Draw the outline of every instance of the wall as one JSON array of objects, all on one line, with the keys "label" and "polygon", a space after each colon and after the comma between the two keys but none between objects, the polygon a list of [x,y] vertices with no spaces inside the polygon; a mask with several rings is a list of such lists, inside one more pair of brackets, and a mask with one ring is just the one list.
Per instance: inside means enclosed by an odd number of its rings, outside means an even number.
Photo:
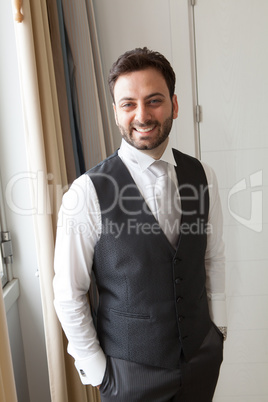
[{"label": "wall", "polygon": [[[38,269],[34,243],[34,233],[32,217],[27,214],[27,209],[31,208],[30,192],[28,186],[28,172],[26,158],[26,149],[24,139],[22,112],[20,97],[15,37],[11,4],[10,0],[1,0],[0,5],[0,52],[1,56],[0,71],[0,168],[4,192],[9,187],[10,199],[5,206],[7,218],[7,224],[13,240],[14,261],[13,268],[15,277],[19,279],[20,293],[18,304],[11,308],[8,314],[8,325],[10,333],[15,374],[23,383],[18,384],[18,396],[20,402],[29,402],[26,395],[29,388],[30,402],[50,402],[44,333],[39,282],[36,272]],[[22,360],[25,355],[25,362]]]},{"label": "wall", "polygon": [[[7,293],[10,287],[10,292],[14,292],[14,282],[9,283],[4,290],[4,296],[8,329],[9,338],[14,372],[15,381],[17,393],[18,401],[30,401],[25,359],[21,329],[21,326],[19,313],[17,300],[12,300],[12,302],[9,306]],[[19,297],[19,290],[18,295]]]},{"label": "wall", "polygon": [[267,49],[268,27],[268,3],[264,0],[253,1],[247,0],[228,2],[216,0],[211,7],[211,0],[201,0],[195,8],[195,18],[196,24],[199,100],[203,110],[203,118],[200,126],[202,159],[214,167],[217,173],[224,214],[224,237],[226,245],[226,271],[228,322],[228,341],[225,348],[225,360],[215,399],[220,401],[251,402],[263,402],[268,400],[267,380],[268,376],[268,287],[268,255],[267,251],[268,235],[268,219],[266,207],[268,198],[268,136],[267,110],[268,106],[268,53]]}]

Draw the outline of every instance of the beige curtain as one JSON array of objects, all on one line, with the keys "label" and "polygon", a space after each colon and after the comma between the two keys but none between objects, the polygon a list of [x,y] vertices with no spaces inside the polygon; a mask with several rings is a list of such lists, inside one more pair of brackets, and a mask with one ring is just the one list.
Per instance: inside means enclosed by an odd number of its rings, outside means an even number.
[{"label": "beige curtain", "polygon": [[35,234],[40,276],[40,281],[49,371],[51,402],[82,402],[99,400],[98,391],[90,387],[83,386],[74,367],[73,361],[66,351],[66,342],[54,310],[52,282],[54,272],[53,268],[54,244],[57,214],[61,200],[62,192],[68,187],[65,161],[58,104],[47,13],[47,5],[45,0],[24,0],[22,9],[24,17],[22,23],[15,23],[15,27],[24,118],[24,127],[27,145],[29,171],[38,173],[38,183],[32,183],[31,191],[33,200],[38,206],[38,211],[34,216]]},{"label": "beige curtain", "polygon": [[3,296],[1,285],[0,288],[0,342],[0,402],[16,402],[17,400],[13,369],[10,348],[6,318]]},{"label": "beige curtain", "polygon": [[[73,100],[75,107],[75,113],[82,144],[86,170],[98,163],[114,151],[114,146],[110,123],[108,115],[108,109],[100,54],[99,50],[93,4],[93,0],[60,0],[64,20],[65,38],[68,42],[70,50],[69,57],[72,61],[69,64],[69,72],[71,80]],[[52,0],[47,0],[49,4]]]},{"label": "beige curtain", "polygon": [[46,0],[49,22],[51,42],[55,76],[56,82],[61,125],[63,136],[63,141],[65,158],[68,182],[71,183],[75,180],[77,176],[74,156],[72,139],[71,126],[68,104],[65,77],[64,64],[63,60],[58,17],[57,8],[57,0]]}]

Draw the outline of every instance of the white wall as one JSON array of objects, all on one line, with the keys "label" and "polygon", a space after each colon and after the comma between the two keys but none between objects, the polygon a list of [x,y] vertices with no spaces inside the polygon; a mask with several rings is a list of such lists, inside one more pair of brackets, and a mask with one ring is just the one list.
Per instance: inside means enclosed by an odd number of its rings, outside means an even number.
[{"label": "white wall", "polygon": [[217,173],[224,214],[224,237],[226,245],[226,271],[228,322],[228,341],[225,348],[225,360],[215,399],[221,402],[263,402],[268,400],[268,313],[268,254],[267,250],[268,238],[268,218],[267,214],[268,188],[268,122],[267,118],[268,102],[268,52],[267,48],[268,28],[268,4],[266,0],[238,0],[234,2],[215,1],[212,8],[210,0],[201,0],[195,8],[199,93],[199,98],[203,111],[203,120],[200,126],[202,159],[212,165]]},{"label": "white wall", "polygon": [[31,401],[30,400],[28,384],[26,366],[25,361],[25,357],[23,345],[20,320],[18,308],[18,303],[16,302],[11,305],[9,309],[6,309],[7,322],[12,359],[15,380],[18,399],[18,401],[25,402]]},{"label": "white wall", "polygon": [[[15,38],[11,2],[7,0],[0,0],[0,52],[1,56],[0,71],[0,168],[4,193],[8,185],[13,181],[11,199],[5,206],[7,218],[7,224],[13,240],[14,263],[13,268],[15,277],[19,278],[20,290],[20,296],[18,300],[18,311],[16,305],[8,314],[8,321],[9,331],[12,336],[11,343],[13,347],[13,356],[17,353],[22,360],[25,355],[25,365],[28,375],[22,372],[24,365],[22,361],[20,365],[16,364],[17,359],[14,357],[14,368],[20,378],[27,378],[28,385],[23,384],[24,389],[29,388],[30,402],[50,402],[46,354],[39,282],[36,272],[38,268],[35,248],[33,222],[32,217],[25,215],[25,210],[30,209],[31,205],[29,186],[28,180],[24,178],[28,173],[23,127],[22,110],[20,95]],[[20,395],[21,386],[17,389],[19,401],[28,402],[25,398],[27,391],[23,391],[23,395]],[[20,212],[13,212],[19,208]]]}]

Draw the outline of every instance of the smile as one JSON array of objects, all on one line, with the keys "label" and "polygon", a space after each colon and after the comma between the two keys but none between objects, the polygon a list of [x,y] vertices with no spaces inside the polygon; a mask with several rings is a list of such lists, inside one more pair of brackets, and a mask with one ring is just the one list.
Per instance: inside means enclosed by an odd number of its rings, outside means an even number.
[{"label": "smile", "polygon": [[150,126],[152,127],[144,128],[134,128],[135,130],[141,133],[146,133],[153,130],[155,127],[156,126]]}]

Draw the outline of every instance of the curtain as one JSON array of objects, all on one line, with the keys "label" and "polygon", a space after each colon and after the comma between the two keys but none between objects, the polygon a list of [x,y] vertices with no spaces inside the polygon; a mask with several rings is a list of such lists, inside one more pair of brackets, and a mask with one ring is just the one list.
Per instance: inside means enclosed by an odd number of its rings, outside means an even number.
[{"label": "curtain", "polygon": [[[27,147],[28,168],[30,172],[38,173],[38,180],[31,182],[31,195],[34,203],[38,205],[37,212],[34,216],[35,237],[40,277],[40,283],[49,373],[51,401],[56,402],[85,402],[98,400],[98,391],[90,387],[82,386],[71,357],[66,353],[66,341],[55,313],[53,302],[53,293],[52,282],[54,274],[53,264],[54,252],[54,244],[57,215],[63,192],[67,189],[68,185],[66,163],[60,116],[51,45],[46,0],[24,0],[22,9],[24,16],[22,23],[15,23],[15,33],[17,45],[21,92],[23,106],[25,139]],[[70,173],[75,177],[75,172]]]},{"label": "curtain", "polygon": [[10,348],[6,319],[6,315],[5,310],[3,297],[2,286],[0,285],[0,339],[0,402],[16,402],[17,400],[13,369]]},{"label": "curtain", "polygon": [[[55,5],[52,0],[24,0],[22,9],[24,18],[21,24],[15,23],[15,33],[17,44],[21,92],[24,118],[24,129],[27,148],[28,167],[30,172],[38,173],[38,181],[31,182],[31,195],[34,203],[38,205],[37,212],[34,216],[35,237],[40,277],[40,283],[49,374],[51,402],[95,402],[100,400],[98,390],[89,386],[83,386],[74,366],[73,360],[67,353],[67,342],[55,313],[53,302],[53,293],[52,282],[54,274],[53,263],[57,215],[63,193],[68,187],[68,183],[77,176],[81,167],[77,158],[77,150],[75,146],[73,132],[75,118],[79,131],[79,137],[83,146],[83,150],[87,150],[87,167],[96,163],[95,154],[98,161],[112,151],[113,144],[110,135],[108,118],[103,118],[98,98],[100,98],[105,109],[105,93],[100,70],[98,72],[98,87],[96,81],[95,70],[100,64],[100,58],[95,43],[94,48],[98,59],[93,62],[93,50],[90,46],[91,61],[88,67],[92,68],[91,83],[85,75],[90,95],[90,103],[81,104],[81,89],[76,75],[74,81],[77,91],[75,116],[70,115],[70,104],[75,105],[74,101],[68,101],[68,88],[58,82],[57,77],[64,75],[66,80],[66,68],[60,44],[60,32],[55,15]],[[85,123],[84,117],[87,113],[87,106],[92,120]],[[85,7],[88,11],[93,9],[90,0]],[[70,46],[77,46],[72,43],[72,38],[69,32],[68,38]],[[75,72],[80,71],[75,63]]]},{"label": "curtain", "polygon": [[[47,193],[48,175],[47,164],[59,164],[50,168],[50,178],[53,183],[57,183],[60,187],[65,185],[66,180],[65,176],[63,155],[57,143],[55,114],[52,106],[55,99],[52,100],[50,73],[45,38],[44,26],[42,16],[42,6],[39,0],[35,2],[36,15],[32,14],[30,0],[24,0],[23,5],[24,21],[20,24],[15,24],[15,32],[17,44],[18,60],[24,119],[24,129],[28,155],[28,169],[32,172],[38,172],[40,180],[36,188],[32,182],[31,193],[33,200],[38,198],[38,213],[34,215],[35,235],[37,249],[43,312],[46,335],[46,343],[48,359],[50,384],[52,400],[57,401],[68,401],[67,395],[64,391],[65,386],[61,383],[66,379],[61,367],[64,367],[64,359],[61,330],[56,318],[52,303],[53,299],[52,290],[53,260],[53,224],[50,209],[53,204],[45,197]],[[38,58],[43,54],[44,61],[43,72],[37,71],[38,65]],[[39,34],[35,37],[33,33],[34,18],[39,28]],[[52,151],[46,160],[45,145]],[[44,134],[50,130],[50,138],[45,141]],[[49,113],[51,117],[49,121],[45,115]]]},{"label": "curtain", "polygon": [[107,102],[100,55],[97,36],[93,5],[92,0],[57,0],[62,49],[65,65],[67,93],[71,100],[73,117],[76,123],[75,128],[76,130],[75,137],[81,141],[82,152],[86,170],[98,163],[114,151],[113,139],[108,114]]},{"label": "curtain", "polygon": [[49,22],[50,36],[53,40],[51,40],[55,76],[57,89],[58,101],[61,125],[63,137],[63,141],[65,158],[68,181],[70,184],[81,172],[79,168],[79,163],[77,149],[76,145],[73,141],[74,122],[73,117],[72,108],[68,101],[67,89],[65,82],[65,77],[66,71],[62,52],[60,27],[58,22],[57,5],[55,0],[47,0],[47,6]]},{"label": "curtain", "polygon": [[62,11],[61,9],[55,0],[47,0],[47,5],[53,58],[59,105],[59,107],[63,136],[64,150],[66,158],[67,176],[70,183],[78,176],[85,172],[85,166],[83,153],[77,118],[75,114],[75,107],[71,94],[71,84],[70,73],[68,67],[68,52],[65,46],[63,48],[61,43],[65,43],[65,33],[63,21]]}]

